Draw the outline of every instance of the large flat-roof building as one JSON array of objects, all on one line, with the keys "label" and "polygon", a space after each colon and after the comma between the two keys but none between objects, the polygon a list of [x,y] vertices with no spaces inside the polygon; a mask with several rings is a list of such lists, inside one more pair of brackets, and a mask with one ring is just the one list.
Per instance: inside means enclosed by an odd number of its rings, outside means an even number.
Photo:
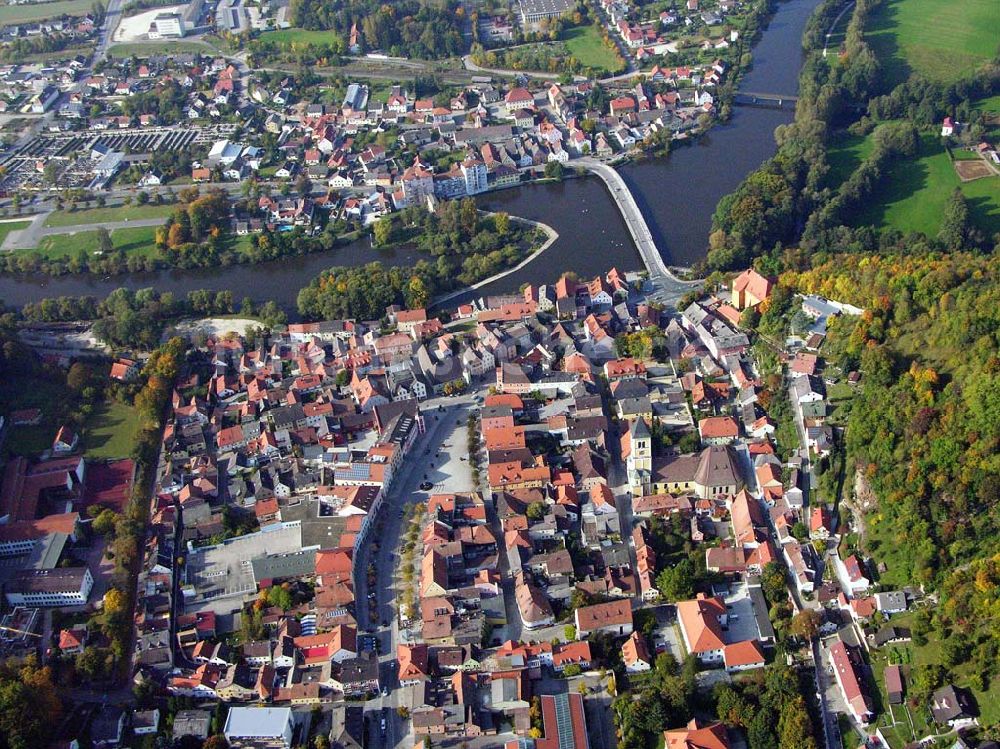
[{"label": "large flat-roof building", "polygon": [[261,707],[233,707],[229,711],[223,732],[232,749],[250,748],[257,749],[290,749],[292,740],[294,725],[291,708]]},{"label": "large flat-roof building", "polygon": [[94,584],[94,579],[89,569],[85,567],[55,569],[27,569],[19,571],[5,586],[5,595],[8,603],[14,606],[54,607],[86,604]]},{"label": "large flat-roof building", "polygon": [[556,18],[572,10],[576,4],[568,0],[519,0],[519,6],[521,22],[524,27],[534,26],[547,18]]}]

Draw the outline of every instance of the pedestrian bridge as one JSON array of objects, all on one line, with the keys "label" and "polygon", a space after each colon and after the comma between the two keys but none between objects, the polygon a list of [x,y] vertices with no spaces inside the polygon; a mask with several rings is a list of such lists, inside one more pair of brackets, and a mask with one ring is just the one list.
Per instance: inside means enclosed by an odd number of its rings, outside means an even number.
[{"label": "pedestrian bridge", "polygon": [[738,106],[754,106],[768,108],[775,108],[779,109],[787,107],[794,108],[799,97],[793,95],[753,92],[737,92],[733,101]]},{"label": "pedestrian bridge", "polygon": [[580,166],[602,179],[608,188],[623,217],[644,264],[654,285],[668,292],[675,292],[678,298],[693,288],[700,285],[702,281],[685,281],[674,275],[666,265],[655,243],[650,229],[626,183],[619,173],[612,167],[593,158],[585,157],[569,163],[574,166]]}]

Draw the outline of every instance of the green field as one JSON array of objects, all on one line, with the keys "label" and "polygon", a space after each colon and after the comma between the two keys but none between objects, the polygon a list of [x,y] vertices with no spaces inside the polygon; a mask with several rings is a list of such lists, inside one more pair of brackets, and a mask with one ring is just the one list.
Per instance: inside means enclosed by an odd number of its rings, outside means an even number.
[{"label": "green field", "polygon": [[[922,136],[920,155],[916,158],[892,164],[869,200],[867,207],[852,218],[851,225],[890,226],[904,232],[921,232],[931,237],[936,236],[946,203],[955,187],[959,187],[968,200],[972,222],[988,236],[1000,230],[1000,177],[994,176],[963,183],[959,179],[945,150],[936,134],[927,133]],[[863,137],[844,134],[837,137],[828,150],[829,173],[828,184],[834,189],[851,174],[871,152],[873,147],[873,133]],[[969,151],[954,150],[956,159],[975,157]]]},{"label": "green field", "polygon": [[912,72],[941,82],[952,82],[970,73],[996,55],[1000,33],[1000,16],[996,0],[963,0],[949,3],[938,0],[885,0],[871,15],[866,36],[881,63],[889,85],[893,86],[907,79]]},{"label": "green field", "polygon": [[53,18],[65,15],[72,16],[81,16],[91,12],[94,6],[92,0],[59,0],[55,2],[22,4],[18,5],[0,5],[0,25],[8,25],[32,22]]},{"label": "green field", "polygon": [[979,100],[973,103],[973,107],[979,111],[988,112],[996,114],[1000,114],[1000,94],[988,98]]},{"label": "green field", "polygon": [[332,31],[309,30],[296,28],[278,30],[264,33],[261,37],[261,41],[290,46],[295,43],[306,45],[323,45],[328,44],[338,39],[338,35]]},{"label": "green field", "polygon": [[597,29],[592,26],[579,26],[567,30],[561,35],[560,40],[564,41],[567,49],[582,65],[611,72],[617,72],[624,67],[622,62],[612,49],[607,47]]},{"label": "green field", "polygon": [[143,43],[141,42],[116,44],[109,48],[108,54],[112,57],[125,58],[134,56],[139,57],[148,57],[154,55],[193,53],[209,54],[214,50],[208,45],[195,42],[176,41]]},{"label": "green field", "polygon": [[[25,250],[25,252],[36,252],[49,259],[74,256],[82,249],[89,254],[97,249],[97,231],[85,231],[72,234],[62,234],[43,237],[36,250]],[[140,227],[138,228],[116,229],[111,232],[111,238],[115,249],[121,249],[128,253],[152,254],[156,252],[155,241],[156,227]]]},{"label": "green field", "polygon": [[29,221],[14,221],[8,222],[0,223],[0,243],[1,245],[9,234],[14,231],[26,228],[31,222]]},{"label": "green field", "polygon": [[59,426],[66,415],[67,392],[63,385],[44,379],[16,375],[7,379],[6,387],[0,397],[0,406],[5,414],[12,410],[35,408],[41,409],[43,415],[41,424],[34,426],[24,426],[12,427],[4,443],[5,450],[18,455],[33,455],[50,448]]},{"label": "green field", "polygon": [[88,422],[83,437],[83,448],[88,458],[108,459],[129,457],[136,442],[140,426],[137,409],[117,402],[109,400],[96,408],[93,415]]},{"label": "green field", "polygon": [[832,142],[827,153],[827,158],[830,169],[828,176],[830,187],[837,187],[849,177],[871,153],[875,142],[871,137],[859,136],[843,133]]},{"label": "green field", "polygon": [[895,163],[889,169],[866,210],[860,212],[851,223],[858,225],[891,226],[905,232],[921,232],[931,237],[937,236],[945,206],[954,188],[959,186],[968,201],[971,221],[988,236],[1000,230],[1000,177],[994,176],[961,183],[939,138],[928,133],[922,137],[921,152],[918,158]]},{"label": "green field", "polygon": [[136,205],[86,209],[74,211],[54,211],[47,216],[44,223],[44,227],[62,227],[78,225],[95,224],[128,220],[138,220],[168,217],[176,206],[168,204],[160,205],[147,204],[142,206]]}]

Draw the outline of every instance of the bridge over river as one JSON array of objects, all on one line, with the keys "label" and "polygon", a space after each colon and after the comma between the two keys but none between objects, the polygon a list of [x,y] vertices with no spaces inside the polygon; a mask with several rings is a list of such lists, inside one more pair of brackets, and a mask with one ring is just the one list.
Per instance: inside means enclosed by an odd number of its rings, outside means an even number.
[{"label": "bridge over river", "polygon": [[603,180],[610,192],[623,217],[656,291],[652,296],[660,301],[675,303],[688,292],[702,284],[700,280],[686,281],[679,278],[668,268],[657,248],[650,229],[625,181],[614,168],[593,158],[585,157],[571,161],[571,166],[583,167]]},{"label": "bridge over river", "polygon": [[743,91],[738,91],[734,97],[734,103],[738,106],[754,106],[779,109],[787,107],[794,109],[795,105],[798,100],[797,95],[767,93]]}]

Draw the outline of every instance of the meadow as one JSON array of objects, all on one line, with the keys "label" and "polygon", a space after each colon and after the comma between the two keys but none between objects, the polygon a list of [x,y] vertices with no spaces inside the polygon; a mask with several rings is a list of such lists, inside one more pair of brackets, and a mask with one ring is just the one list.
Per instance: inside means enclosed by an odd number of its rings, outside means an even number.
[{"label": "meadow", "polygon": [[873,11],[866,36],[882,65],[888,89],[905,80],[914,72],[928,79],[949,83],[964,77],[995,56],[1000,38],[1000,15],[996,0],[965,0],[945,4],[939,0],[886,0]]}]

